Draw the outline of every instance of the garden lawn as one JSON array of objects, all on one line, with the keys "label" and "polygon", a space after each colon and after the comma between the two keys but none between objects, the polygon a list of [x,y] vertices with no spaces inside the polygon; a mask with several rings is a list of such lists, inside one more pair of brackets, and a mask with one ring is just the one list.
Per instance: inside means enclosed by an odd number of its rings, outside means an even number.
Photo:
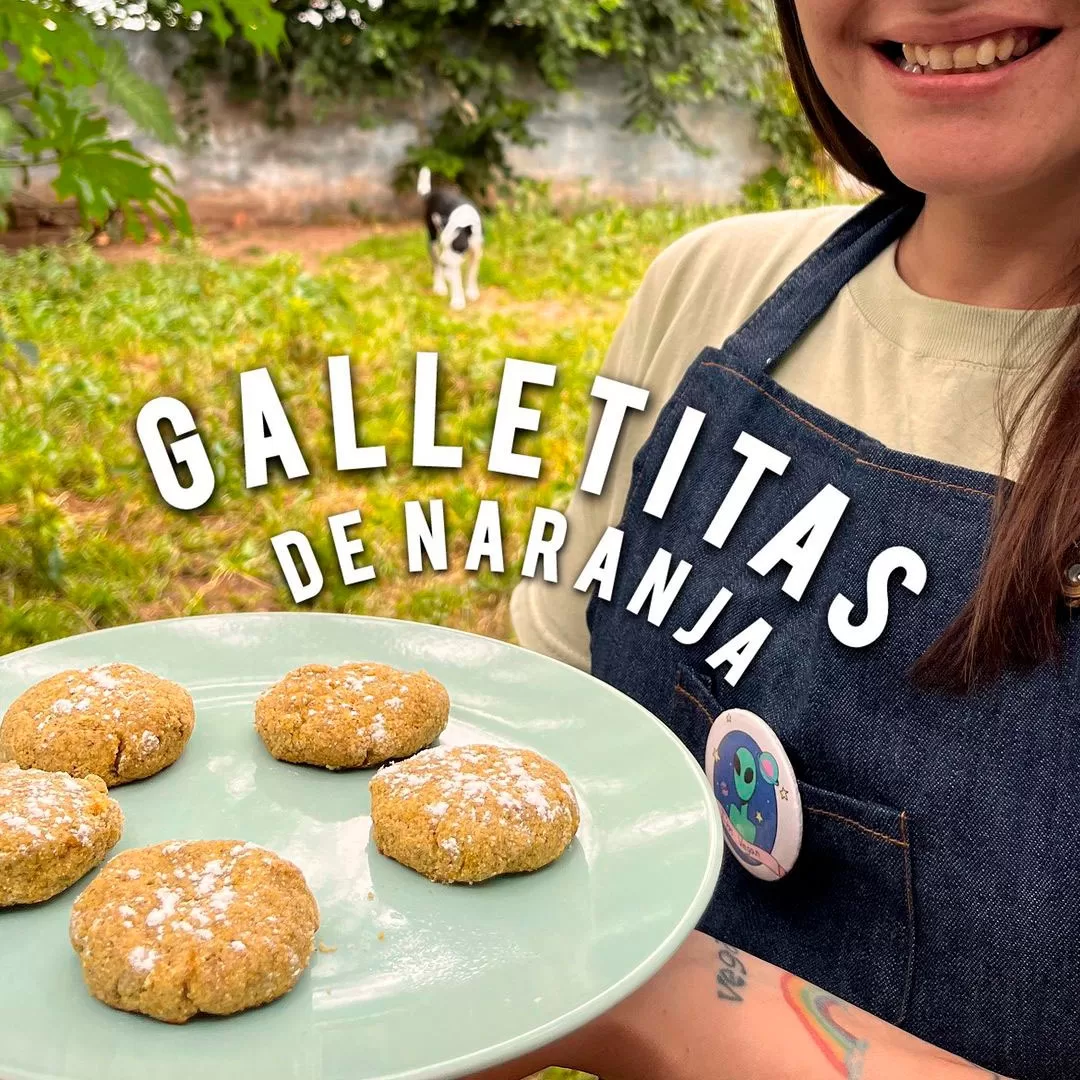
[{"label": "garden lawn", "polygon": [[[312,609],[405,618],[509,638],[507,606],[535,504],[564,508],[575,485],[584,449],[591,383],[628,301],[654,254],[681,234],[723,212],[662,206],[634,209],[611,205],[559,212],[526,202],[489,220],[482,301],[459,314],[433,294],[421,229],[376,229],[352,247],[317,260],[288,253],[220,259],[196,245],[147,250],[148,258],[106,260],[88,248],[29,250],[0,259],[0,332],[33,343],[40,357],[33,365],[9,344],[0,350],[0,653],[99,627],[172,616],[294,607],[269,542],[274,534],[297,528],[313,539],[327,580]],[[217,491],[201,510],[178,513],[160,499],[135,434],[135,418],[143,403],[160,394],[178,397],[192,409],[217,473]],[[295,482],[274,471],[267,487],[245,490],[239,409],[239,372],[268,366],[304,451],[311,475]],[[503,364],[507,356],[556,364],[559,374],[555,388],[528,390],[525,402],[544,410],[540,433],[520,436],[516,448],[544,459],[538,482],[487,473],[487,453]],[[336,472],[325,359],[334,353],[351,355],[362,439],[387,445],[388,469],[376,472]],[[413,368],[419,349],[440,353],[440,440],[464,446],[464,467],[458,472],[411,469]],[[402,505],[407,499],[444,499],[450,559],[446,573],[407,571]],[[364,515],[358,535],[378,576],[371,584],[343,585],[325,525],[327,516],[356,508]],[[499,501],[507,562],[505,574],[464,572],[465,554],[480,499]]]},{"label": "garden lawn", "polygon": [[[424,239],[419,229],[385,229],[321,261],[286,252],[266,257],[213,258],[197,245],[148,250],[148,259],[106,260],[89,248],[30,250],[0,260],[0,332],[31,343],[39,358],[32,364],[9,344],[0,349],[0,653],[83,631],[141,620],[224,611],[293,608],[270,545],[272,534],[299,528],[314,541],[327,581],[313,609],[405,618],[509,638],[507,606],[535,504],[564,508],[575,485],[584,448],[591,383],[627,303],[654,255],[678,236],[723,211],[606,206],[562,214],[527,203],[490,220],[481,302],[458,314],[432,294]],[[171,511],[157,493],[135,435],[135,418],[142,404],[159,395],[177,396],[191,408],[218,475],[215,495],[200,511]],[[274,474],[265,488],[245,490],[238,396],[238,372],[267,365],[292,420],[312,474],[296,482]],[[518,439],[517,450],[544,458],[538,482],[488,475],[485,465],[503,363],[508,356],[558,365],[557,386],[529,393],[526,402],[544,410],[541,431]],[[464,446],[463,470],[425,475],[410,469],[414,361],[420,349],[440,353],[441,440]],[[387,445],[388,469],[375,473],[336,473],[325,358],[350,354],[363,440]],[[448,572],[407,573],[402,504],[443,498],[451,553]],[[343,586],[327,538],[326,517],[354,508],[363,513],[360,537],[379,576],[363,586]],[[464,572],[465,553],[480,499],[499,501],[508,566],[503,574]],[[588,1080],[580,1074],[552,1069],[543,1080]]]}]

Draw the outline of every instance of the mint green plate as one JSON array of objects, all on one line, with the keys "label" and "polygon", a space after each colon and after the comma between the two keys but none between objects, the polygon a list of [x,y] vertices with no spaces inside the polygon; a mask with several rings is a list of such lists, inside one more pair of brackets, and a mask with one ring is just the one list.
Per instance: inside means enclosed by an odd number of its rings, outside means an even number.
[{"label": "mint green plate", "polygon": [[[0,911],[0,1076],[5,1080],[237,1080],[241,1077],[341,1080],[454,1078],[512,1059],[571,1032],[613,1006],[656,972],[695,926],[715,888],[723,852],[717,812],[703,771],[661,722],[624,696],[575,669],[502,642],[431,626],[348,616],[291,613],[201,617],[131,626],[77,636],[0,658],[0,710],[32,683],[65,668],[125,660],[180,682],[194,695],[197,727],[180,762],[154,778],[113,791],[127,818],[119,850],[173,839],[236,838],[267,846],[301,866],[321,908],[320,950],[293,992],[269,1006],[225,1019],[200,1018],[176,1027],[110,1009],[89,997],[66,933],[70,907],[89,877],[45,905]],[[581,831],[562,859],[538,873],[472,886],[439,886],[381,856],[369,841],[369,771],[339,773],[278,763],[268,755],[252,727],[253,701],[262,689],[299,663],[361,659],[427,670],[447,686],[453,705],[444,743],[486,741],[530,747],[564,767],[581,801]]]}]

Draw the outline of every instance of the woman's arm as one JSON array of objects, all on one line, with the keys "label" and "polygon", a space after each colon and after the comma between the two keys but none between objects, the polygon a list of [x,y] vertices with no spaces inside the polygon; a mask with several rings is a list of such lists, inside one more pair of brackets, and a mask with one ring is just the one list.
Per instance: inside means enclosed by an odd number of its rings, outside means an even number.
[{"label": "woman's arm", "polygon": [[472,1080],[516,1080],[551,1065],[580,1069],[608,1080],[911,1080],[1005,1080],[925,1043],[783,971],[695,932],[670,963],[649,983],[597,1021],[559,1043],[514,1064],[486,1072]]}]

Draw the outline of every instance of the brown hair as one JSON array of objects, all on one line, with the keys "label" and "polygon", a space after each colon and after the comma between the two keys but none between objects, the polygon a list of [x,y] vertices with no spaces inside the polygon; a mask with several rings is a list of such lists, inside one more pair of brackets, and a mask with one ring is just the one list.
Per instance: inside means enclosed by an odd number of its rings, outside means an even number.
[{"label": "brown hair", "polygon": [[[1011,668],[1022,670],[1060,658],[1062,650],[1061,619],[1067,606],[1080,606],[1080,586],[1065,579],[1067,567],[1080,563],[1080,380],[1080,314],[1060,340],[1036,366],[1019,401],[1008,411],[1003,396],[998,406],[1003,430],[1002,469],[1003,474],[1021,427],[1032,432],[1027,455],[1014,485],[1002,479],[998,488],[991,534],[977,587],[957,617],[917,663],[912,675],[922,686],[967,693]],[[921,202],[922,196],[896,178],[874,146],[855,128],[830,99],[811,65],[793,0],[775,0],[781,35],[793,83],[815,133],[838,164],[859,180],[904,202]],[[1070,291],[1080,297],[1080,268]]]}]

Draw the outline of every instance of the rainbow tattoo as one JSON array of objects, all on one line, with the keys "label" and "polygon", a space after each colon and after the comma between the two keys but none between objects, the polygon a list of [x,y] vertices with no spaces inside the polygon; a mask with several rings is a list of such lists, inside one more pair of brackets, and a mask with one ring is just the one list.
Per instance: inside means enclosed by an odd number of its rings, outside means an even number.
[{"label": "rainbow tattoo", "polygon": [[838,999],[786,972],[781,975],[781,988],[786,1002],[796,1014],[816,1045],[836,1072],[847,1080],[858,1080],[862,1073],[862,1066],[867,1043],[856,1038],[840,1024],[837,1015],[846,1005]]}]

